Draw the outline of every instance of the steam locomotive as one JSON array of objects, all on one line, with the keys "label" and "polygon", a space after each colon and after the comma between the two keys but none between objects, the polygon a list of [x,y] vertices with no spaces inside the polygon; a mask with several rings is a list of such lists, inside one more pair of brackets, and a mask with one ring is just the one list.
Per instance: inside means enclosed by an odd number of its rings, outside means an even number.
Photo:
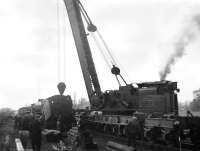
[{"label": "steam locomotive", "polygon": [[[42,110],[44,119],[44,126],[46,129],[60,129],[62,131],[68,131],[71,127],[74,120],[72,113],[72,101],[70,96],[59,95],[55,95],[43,100],[39,100],[42,102]],[[59,128],[58,127],[58,121],[59,123]]]},{"label": "steam locomotive", "polygon": [[61,131],[61,132],[66,131],[68,131],[72,126],[72,124],[76,122],[72,111],[72,100],[70,96],[71,95],[64,96],[66,95],[63,95],[65,88],[66,88],[65,83],[61,82],[57,86],[60,93],[60,95],[55,95],[50,97],[46,99],[42,99],[40,100],[42,108],[43,118],[44,124],[44,128],[49,129],[57,129]]},{"label": "steam locomotive", "polygon": [[16,124],[19,129],[25,130],[29,130],[30,123],[33,117],[37,118],[39,119],[41,123],[43,128],[48,129],[56,129],[61,131],[62,132],[67,131],[72,127],[72,123],[75,123],[75,119],[72,112],[72,101],[70,96],[68,94],[67,96],[63,95],[65,88],[65,84],[61,82],[61,83],[58,84],[58,88],[60,93],[60,95],[56,95],[49,97],[46,99],[39,99],[39,101],[29,106],[20,108],[16,117]]}]

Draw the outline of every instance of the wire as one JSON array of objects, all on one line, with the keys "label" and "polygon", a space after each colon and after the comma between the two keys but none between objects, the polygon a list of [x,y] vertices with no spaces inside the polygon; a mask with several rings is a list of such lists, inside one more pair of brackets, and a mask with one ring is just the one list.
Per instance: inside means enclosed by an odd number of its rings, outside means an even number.
[{"label": "wire", "polygon": [[112,68],[107,59],[106,58],[105,54],[104,53],[103,49],[102,49],[100,44],[95,36],[94,32],[93,34],[92,32],[91,35],[95,42],[98,48],[104,59],[106,63],[110,70]]},{"label": "wire", "polygon": [[56,15],[57,13],[57,81],[60,82],[60,20],[59,5],[59,0],[57,0],[56,7],[57,5],[56,9],[57,11]]},{"label": "wire", "polygon": [[[130,78],[127,72],[124,67],[119,61],[117,57],[114,56],[116,55],[113,55],[116,61],[118,66],[119,66],[121,71],[125,74],[126,78],[126,81],[128,78],[128,81],[130,81]],[[128,83],[129,83],[129,82],[128,82]]]},{"label": "wire", "polygon": [[89,16],[83,6],[81,2],[79,1],[81,0],[75,0],[78,2],[80,9],[86,18],[86,21],[90,22],[88,23],[91,24],[92,22]]},{"label": "wire", "polygon": [[[65,82],[66,80],[66,36],[65,19],[65,9],[64,5],[61,4],[64,4],[59,2],[61,1],[57,0],[57,76],[58,84],[61,80]],[[63,0],[62,2],[64,2]]]},{"label": "wire", "polygon": [[[84,18],[88,25],[92,24],[92,22],[89,16],[83,6],[81,2],[79,1],[81,0],[75,0],[77,1],[80,8],[82,14]],[[112,61],[111,62],[112,65],[116,65],[116,62],[114,58],[113,58],[111,53],[105,41],[99,31],[97,29],[97,33],[101,40],[109,55]],[[96,43],[98,48],[99,48],[99,49],[101,53],[104,58],[104,59],[111,70],[111,67],[106,58],[105,53],[104,55],[103,50],[100,45],[97,39],[94,34],[91,33],[93,32],[89,32],[93,35],[92,36]]]},{"label": "wire", "polygon": [[[130,79],[125,69],[122,65],[123,64],[120,64],[118,60],[111,51],[105,41],[102,35],[99,31],[98,29],[97,32],[97,33],[101,40],[102,40],[103,44],[107,51],[112,61],[112,65],[120,66],[120,69],[121,67],[126,76],[129,80],[130,82]],[[123,80],[124,82],[124,79]]]},{"label": "wire", "polygon": [[97,29],[97,33],[100,38],[102,41],[108,53],[112,60],[112,64],[115,65],[117,65],[115,60],[112,55],[110,50],[109,50],[108,46],[105,41],[104,39],[98,30]]},{"label": "wire", "polygon": [[88,20],[87,16],[84,12],[80,6],[81,5],[78,5],[80,9],[80,11],[84,18],[88,26],[91,22],[89,21],[91,20]]},{"label": "wire", "polygon": [[[112,53],[111,52],[108,46],[103,37],[99,31],[100,30],[96,30],[97,34],[101,41],[104,46],[105,49],[107,53],[110,58],[110,61],[113,66],[115,66],[113,65],[117,66],[116,60]],[[91,25],[93,25],[91,20],[89,16],[83,6],[81,2],[79,1],[81,0],[76,0],[76,2],[77,2],[80,9],[80,11],[82,14],[88,26]],[[112,68],[108,61],[104,52],[103,49],[98,41],[98,39],[94,36],[96,35],[92,33],[94,32],[90,32],[92,36],[92,37],[94,40],[102,55],[106,63],[110,69]],[[127,85],[127,84],[123,77],[120,75],[125,84]],[[128,75],[125,71],[123,67],[123,69],[126,75]]]},{"label": "wire", "polygon": [[64,2],[63,0],[62,14],[63,19],[62,19],[64,22],[62,27],[63,29],[63,33],[62,31],[63,35],[63,77],[64,75],[63,79],[65,83],[66,81],[66,33],[65,20],[66,16],[65,18],[65,11],[66,13],[65,8]]}]

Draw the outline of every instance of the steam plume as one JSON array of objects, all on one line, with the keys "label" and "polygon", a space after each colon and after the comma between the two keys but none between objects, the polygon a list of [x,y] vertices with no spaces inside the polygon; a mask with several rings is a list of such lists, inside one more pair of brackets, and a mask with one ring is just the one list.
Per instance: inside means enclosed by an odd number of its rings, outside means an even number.
[{"label": "steam plume", "polygon": [[174,45],[174,52],[169,58],[166,63],[164,67],[160,72],[160,80],[165,80],[168,74],[171,73],[171,68],[176,62],[179,59],[184,55],[186,48],[196,37],[195,30],[193,29],[198,29],[196,30],[200,31],[200,13],[192,18],[192,21],[189,28],[186,30],[184,30],[181,36],[178,40]]}]

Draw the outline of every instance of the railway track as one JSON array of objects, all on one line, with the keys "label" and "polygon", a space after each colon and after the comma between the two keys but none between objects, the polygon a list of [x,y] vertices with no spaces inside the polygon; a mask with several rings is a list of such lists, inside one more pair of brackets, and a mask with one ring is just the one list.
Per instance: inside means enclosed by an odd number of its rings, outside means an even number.
[{"label": "railway track", "polygon": [[[152,142],[148,142],[139,140],[137,142],[138,150],[145,151],[180,151],[180,149],[181,148],[177,148],[173,146],[169,145],[156,144]],[[122,137],[114,136],[113,135],[100,133],[95,131],[96,132],[93,132],[95,142],[101,147],[101,146],[105,146],[105,143],[109,141],[113,141],[118,143],[126,145],[127,143],[127,139],[126,137]],[[182,148],[181,149],[183,151],[190,151],[192,150],[192,146],[187,146],[187,148]],[[184,146],[185,147],[185,144],[183,144]]]}]

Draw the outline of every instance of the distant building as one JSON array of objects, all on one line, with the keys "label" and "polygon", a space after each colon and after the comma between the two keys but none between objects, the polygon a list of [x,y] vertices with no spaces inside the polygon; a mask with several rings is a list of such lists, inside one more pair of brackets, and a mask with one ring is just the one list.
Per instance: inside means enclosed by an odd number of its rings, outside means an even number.
[{"label": "distant building", "polygon": [[200,109],[200,89],[193,91],[193,100],[194,101],[190,102],[190,106],[189,104],[191,111],[197,112],[198,111],[199,113]]},{"label": "distant building", "polygon": [[197,101],[197,100],[200,101],[200,89],[193,91],[193,99]]}]

